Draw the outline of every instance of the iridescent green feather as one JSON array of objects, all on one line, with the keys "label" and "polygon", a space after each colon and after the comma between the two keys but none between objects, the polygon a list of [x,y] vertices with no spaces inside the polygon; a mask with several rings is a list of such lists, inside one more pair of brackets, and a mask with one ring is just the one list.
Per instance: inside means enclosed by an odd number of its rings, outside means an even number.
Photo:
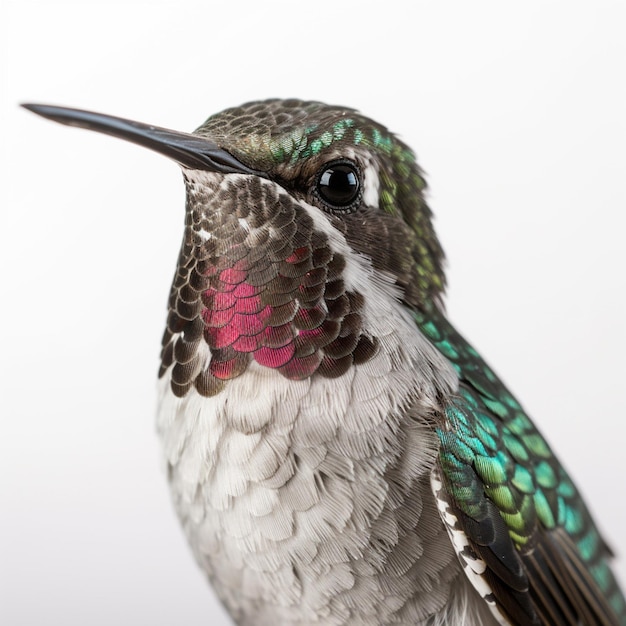
[{"label": "iridescent green feather", "polygon": [[574,485],[542,436],[535,427],[520,405],[476,352],[454,329],[441,313],[432,310],[427,317],[423,312],[415,312],[415,319],[421,330],[451,363],[459,375],[460,383],[458,394],[447,408],[445,422],[437,431],[441,442],[440,461],[448,490],[459,510],[470,519],[480,519],[485,507],[485,496],[496,505],[508,529],[510,539],[520,555],[532,553],[543,532],[562,528],[575,545],[578,556],[615,613],[621,617],[620,624],[626,624],[626,605],[608,564],[610,554]]}]

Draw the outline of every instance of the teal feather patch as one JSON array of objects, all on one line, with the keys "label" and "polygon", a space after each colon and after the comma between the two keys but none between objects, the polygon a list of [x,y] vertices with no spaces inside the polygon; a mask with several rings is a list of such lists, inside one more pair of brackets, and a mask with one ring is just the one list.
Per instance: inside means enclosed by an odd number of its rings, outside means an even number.
[{"label": "teal feather patch", "polygon": [[[445,408],[445,416],[437,430],[441,446],[439,458],[442,485],[451,508],[478,558],[483,558],[489,567],[484,576],[493,590],[499,610],[511,624],[572,623],[626,625],[626,605],[609,566],[610,554],[576,488],[542,436],[516,400],[476,352],[455,330],[440,312],[430,310],[428,316],[421,312],[413,313],[420,330],[451,363],[459,375],[459,390]],[[493,514],[499,516],[508,536],[504,542],[491,528]],[[494,559],[511,563],[511,571],[501,567],[497,571],[489,564]],[[521,559],[525,573],[521,579],[516,567],[517,559]],[[526,591],[520,581],[526,580]]]}]

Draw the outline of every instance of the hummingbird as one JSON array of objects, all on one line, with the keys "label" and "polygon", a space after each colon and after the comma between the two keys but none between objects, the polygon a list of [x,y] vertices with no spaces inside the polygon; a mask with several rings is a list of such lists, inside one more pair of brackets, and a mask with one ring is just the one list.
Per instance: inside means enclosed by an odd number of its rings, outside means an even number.
[{"label": "hummingbird", "polygon": [[173,503],[196,559],[235,622],[242,625],[587,625],[626,625],[626,603],[610,567],[612,555],[573,482],[517,399],[446,317],[444,259],[426,196],[426,182],[413,151],[386,127],[349,108],[295,99],[254,101],[211,116],[191,134],[92,112],[38,104],[22,105],[45,118],[128,140],[166,155],[181,165],[186,191],[184,235],[171,290],[159,372],[157,429],[162,442]]}]

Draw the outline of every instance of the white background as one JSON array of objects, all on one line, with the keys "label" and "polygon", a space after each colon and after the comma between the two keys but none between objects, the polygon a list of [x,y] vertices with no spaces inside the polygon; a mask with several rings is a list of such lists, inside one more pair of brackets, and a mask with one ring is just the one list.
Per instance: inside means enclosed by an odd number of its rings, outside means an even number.
[{"label": "white background", "polygon": [[[429,178],[435,221],[449,259],[449,311],[452,319],[503,376],[534,417],[579,484],[611,545],[626,557],[625,380],[626,369],[624,212],[626,208],[626,5],[622,2],[283,2],[76,2],[4,0],[0,17],[2,63],[0,261],[0,387],[0,623],[10,625],[228,624],[227,620],[194,563],[171,510],[153,425],[156,372],[166,299],[182,233],[184,193],[176,164],[125,142],[49,123],[17,107],[22,100],[89,108],[182,130],[191,130],[212,113],[254,98],[297,96],[350,105],[390,126],[415,148]],[[626,558],[617,566],[626,581]]]}]

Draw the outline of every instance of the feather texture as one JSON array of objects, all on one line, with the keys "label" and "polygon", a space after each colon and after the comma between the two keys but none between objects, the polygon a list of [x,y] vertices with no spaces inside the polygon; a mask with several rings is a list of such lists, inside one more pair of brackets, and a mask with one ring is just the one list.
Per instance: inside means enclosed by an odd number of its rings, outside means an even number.
[{"label": "feather texture", "polygon": [[534,624],[593,625],[614,626],[626,624],[626,605],[609,566],[610,554],[573,483],[523,409],[472,347],[459,335],[440,312],[433,310],[426,316],[416,312],[416,320],[421,330],[452,363],[460,379],[459,391],[445,408],[445,418],[437,430],[441,444],[439,459],[433,482],[436,498],[447,505],[438,508],[451,535],[463,535],[467,545],[467,553],[484,566],[480,572],[467,567],[467,558],[459,549],[461,542],[453,541],[472,583],[507,623],[518,625]]}]

